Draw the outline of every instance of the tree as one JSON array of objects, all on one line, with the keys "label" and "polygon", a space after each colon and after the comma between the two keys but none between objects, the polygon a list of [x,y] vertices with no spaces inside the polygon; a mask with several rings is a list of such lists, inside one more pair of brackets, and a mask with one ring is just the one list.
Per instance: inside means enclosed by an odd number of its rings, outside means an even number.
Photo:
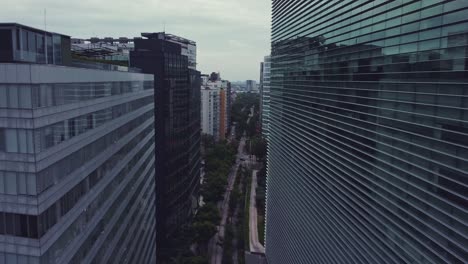
[{"label": "tree", "polygon": [[208,176],[205,182],[202,187],[202,195],[205,201],[208,202],[212,202],[214,203],[220,201],[223,197],[227,183],[227,181],[226,177],[222,177],[218,175],[212,175]]},{"label": "tree", "polygon": [[195,222],[193,225],[194,236],[195,242],[205,244],[214,236],[217,231],[216,225],[212,223],[207,221],[202,221],[204,222]]},{"label": "tree", "polygon": [[219,210],[218,209],[215,204],[211,203],[207,203],[199,209],[199,210],[196,217],[196,221],[201,222],[207,221],[215,224],[220,222],[221,219]]},{"label": "tree", "polygon": [[209,262],[207,258],[202,256],[192,256],[194,257],[189,257],[184,259],[182,262],[184,264],[209,264]]},{"label": "tree", "polygon": [[259,159],[264,159],[264,158],[266,155],[266,142],[263,138],[259,137],[258,137],[254,139],[253,143],[253,147],[252,154],[256,156]]}]

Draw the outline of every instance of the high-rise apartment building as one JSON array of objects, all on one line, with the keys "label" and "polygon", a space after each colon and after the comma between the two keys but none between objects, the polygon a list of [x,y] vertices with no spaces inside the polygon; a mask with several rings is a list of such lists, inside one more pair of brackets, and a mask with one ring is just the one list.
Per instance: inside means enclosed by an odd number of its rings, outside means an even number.
[{"label": "high-rise apartment building", "polygon": [[218,140],[219,132],[219,119],[220,115],[219,110],[219,89],[212,89],[208,87],[203,87],[202,85],[201,92],[201,123],[202,133],[213,136]]},{"label": "high-rise apartment building", "polygon": [[[69,263],[115,263],[119,261],[138,263],[154,263],[156,255],[155,244],[155,212],[154,101],[153,76],[134,72],[101,70],[75,67],[70,54],[70,37],[48,32],[17,24],[0,24],[0,263],[16,264]],[[98,68],[99,64],[91,64],[91,68]]]},{"label": "high-rise apartment building", "polygon": [[267,139],[269,132],[269,126],[270,104],[270,90],[271,60],[271,56],[265,56],[264,61],[261,65],[261,82],[260,87],[261,85],[260,92],[260,106],[261,120],[262,134],[265,139]]},{"label": "high-rise apartment building", "polygon": [[249,92],[253,92],[258,91],[258,89],[256,81],[252,80],[247,80],[246,83],[246,91]]},{"label": "high-rise apartment building", "polygon": [[209,78],[206,74],[201,86],[201,123],[202,133],[213,136],[217,140],[224,140],[230,129],[231,107],[231,82],[221,79],[219,73],[212,73]]},{"label": "high-rise apartment building", "polygon": [[143,38],[134,38],[135,49],[130,52],[130,65],[139,68],[145,73],[155,74],[154,86],[156,145],[156,177],[157,209],[157,231],[159,247],[164,247],[168,237],[172,235],[191,219],[198,205],[198,198],[200,170],[200,144],[201,140],[200,129],[200,73],[189,66],[189,59],[183,52],[183,45],[177,41],[195,43],[190,41],[164,33],[142,33]]},{"label": "high-rise apartment building", "polygon": [[468,96],[468,1],[292,1],[273,0],[271,90],[267,193],[266,255],[270,264],[285,263],[468,263]]}]

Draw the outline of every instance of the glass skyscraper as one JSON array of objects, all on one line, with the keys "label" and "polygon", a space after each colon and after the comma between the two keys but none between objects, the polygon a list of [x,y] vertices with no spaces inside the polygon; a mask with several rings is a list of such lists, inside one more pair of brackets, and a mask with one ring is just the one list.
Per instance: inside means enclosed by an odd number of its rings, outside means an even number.
[{"label": "glass skyscraper", "polygon": [[[0,24],[0,159],[0,263],[14,264],[73,263],[154,263],[156,258],[155,183],[154,75],[124,71],[114,71],[85,68],[86,63],[81,63],[81,67],[71,67],[70,40],[68,36],[53,34],[17,24]],[[50,45],[43,39],[49,36],[57,40],[58,45]],[[90,64],[91,68],[97,68],[98,64]]]},{"label": "glass skyscraper", "polygon": [[363,1],[319,1],[273,0],[271,91],[268,161],[266,237],[266,255],[270,264],[301,263],[468,263],[468,5],[468,1]]},{"label": "glass skyscraper", "polygon": [[[155,150],[156,162],[156,191],[157,211],[156,215],[157,231],[158,259],[164,259],[168,257],[166,252],[167,242],[178,231],[191,220],[198,206],[201,160],[200,145],[201,141],[200,122],[200,72],[193,69],[196,64],[193,56],[188,56],[184,50],[193,55],[197,43],[186,39],[165,33],[142,33],[143,38],[134,38],[135,49],[130,52],[130,65],[139,68],[145,73],[154,74],[155,128],[156,133],[155,140],[157,146]],[[190,45],[192,52],[185,50],[185,45]]]},{"label": "glass skyscraper", "polygon": [[264,62],[262,63],[261,80],[260,102],[261,116],[262,134],[264,138],[267,138],[269,133],[270,98],[270,89],[271,67],[271,56],[264,56]]}]

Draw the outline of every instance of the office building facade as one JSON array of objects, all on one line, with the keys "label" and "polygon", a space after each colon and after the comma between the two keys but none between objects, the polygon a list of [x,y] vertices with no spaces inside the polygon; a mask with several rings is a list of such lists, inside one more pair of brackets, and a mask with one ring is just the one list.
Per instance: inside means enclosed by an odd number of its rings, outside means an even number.
[{"label": "office building facade", "polygon": [[270,264],[285,263],[468,263],[468,59],[468,1],[291,1],[273,0],[271,89],[268,161],[266,235],[266,255]]},{"label": "office building facade", "polygon": [[158,243],[161,248],[165,246],[168,238],[189,222],[198,206],[198,196],[200,172],[200,103],[199,99],[200,89],[200,73],[190,68],[188,57],[182,53],[182,45],[173,41],[173,37],[164,33],[142,33],[143,38],[134,38],[135,50],[130,52],[130,63],[132,67],[140,68],[145,73],[154,74],[155,78],[154,87],[156,144],[159,144],[155,151],[156,159],[157,226]]},{"label": "office building facade", "polygon": [[268,137],[269,131],[269,125],[270,103],[270,85],[271,63],[271,56],[265,56],[264,61],[261,65],[261,76],[260,101],[261,99],[260,106],[262,134],[265,139],[269,138]]},{"label": "office building facade", "polygon": [[[153,76],[139,73],[101,70],[62,66],[70,56],[69,37],[51,33],[16,24],[0,24],[2,55],[13,48],[20,47],[19,57],[11,57],[0,62],[0,263],[16,264],[69,263],[114,263],[118,260],[139,263],[154,263],[156,255],[155,246],[155,234],[154,127]],[[44,47],[49,46],[41,38],[49,35],[62,41],[46,53]],[[27,50],[24,43],[29,43]]]}]

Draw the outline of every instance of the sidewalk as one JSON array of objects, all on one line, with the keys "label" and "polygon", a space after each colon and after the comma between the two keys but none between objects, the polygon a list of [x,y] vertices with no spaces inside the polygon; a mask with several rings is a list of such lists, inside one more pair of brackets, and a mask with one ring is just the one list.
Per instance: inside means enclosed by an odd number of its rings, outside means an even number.
[{"label": "sidewalk", "polygon": [[249,217],[249,230],[250,252],[255,253],[260,253],[264,254],[265,250],[264,246],[259,242],[258,233],[257,215],[256,200],[257,175],[258,170],[253,170],[252,175],[252,180],[250,196]]}]

